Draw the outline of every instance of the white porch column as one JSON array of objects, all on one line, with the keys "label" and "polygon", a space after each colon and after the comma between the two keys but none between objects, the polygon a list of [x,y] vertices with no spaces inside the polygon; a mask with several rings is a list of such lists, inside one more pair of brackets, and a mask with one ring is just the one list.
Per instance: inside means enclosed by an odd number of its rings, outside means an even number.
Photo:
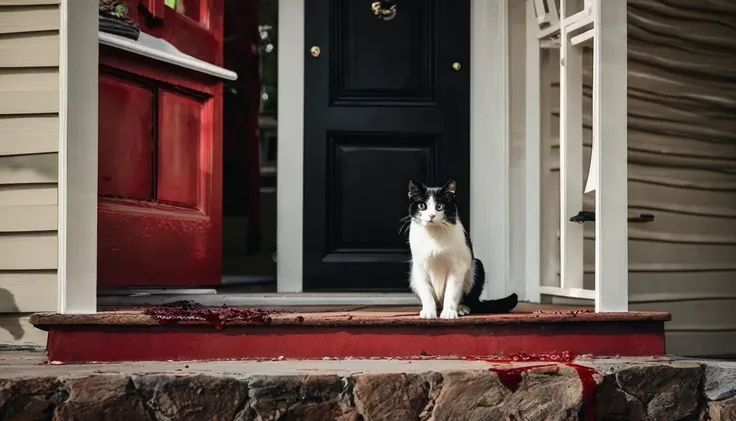
[{"label": "white porch column", "polygon": [[97,0],[62,0],[60,6],[60,36],[59,133],[58,224],[58,312],[65,314],[82,314],[95,313],[97,309],[97,187],[98,129],[98,25],[99,7]]},{"label": "white porch column", "polygon": [[470,227],[475,253],[484,263],[488,278],[483,299],[498,298],[513,292],[522,293],[523,286],[515,285],[510,282],[510,252],[509,183],[509,73],[508,55],[509,51],[508,0],[472,0],[471,5],[471,106],[471,174],[487,174],[482,178],[472,178],[470,190],[470,212],[473,216]]},{"label": "white porch column", "polygon": [[542,74],[541,47],[541,41],[536,37],[539,30],[535,12],[535,5],[533,1],[527,0],[525,11],[525,42],[526,46],[525,67],[525,115],[524,119],[525,129],[525,159],[524,164],[525,184],[524,217],[525,234],[524,243],[524,257],[526,288],[526,300],[532,302],[540,302],[540,288],[542,276],[541,251],[542,234],[541,213],[542,191],[541,187],[542,155],[542,124],[549,121],[542,118],[543,100],[541,93]]},{"label": "white porch column", "polygon": [[[565,24],[561,26],[560,66],[560,230],[561,288],[565,290],[583,288],[583,225],[570,222],[569,218],[581,211],[583,202],[583,121],[582,106],[583,92],[582,88],[583,82],[582,73],[583,67],[581,47],[572,45],[571,37]],[[571,6],[576,4],[576,0],[562,0],[560,21],[564,22],[565,18],[573,14]]]},{"label": "white porch column", "polygon": [[628,247],[627,198],[627,1],[596,0],[594,4],[594,32],[593,131],[595,160],[597,164],[596,207],[595,278],[596,312],[628,312]]}]

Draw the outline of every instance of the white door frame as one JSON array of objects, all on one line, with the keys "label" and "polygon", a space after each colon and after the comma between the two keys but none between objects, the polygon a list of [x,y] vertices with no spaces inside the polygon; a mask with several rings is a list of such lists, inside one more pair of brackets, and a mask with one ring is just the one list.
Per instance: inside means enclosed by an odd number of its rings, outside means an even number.
[{"label": "white door frame", "polygon": [[[529,180],[511,178],[510,150],[519,140],[511,141],[511,114],[509,102],[511,95],[509,46],[510,16],[516,21],[518,13],[510,15],[509,0],[471,0],[471,163],[470,211],[473,216],[470,228],[476,255],[484,261],[488,275],[485,298],[500,297],[516,291],[522,300],[538,300],[538,283],[524,281],[530,276],[521,271],[528,263],[525,258],[512,265],[511,235],[523,242],[515,244],[515,250],[524,250],[525,233],[518,234],[518,222],[512,227],[512,215],[524,215],[523,202],[511,204],[511,191],[526,191]],[[96,0],[61,0],[60,119],[59,212],[59,313],[94,313],[97,309],[97,140],[98,8]],[[281,0],[279,11],[279,95],[277,216],[278,268],[278,293],[302,292],[303,163],[304,45],[304,0]],[[346,302],[357,298],[344,295]],[[338,296],[328,300],[334,303]]]},{"label": "white door frame", "polygon": [[[471,231],[476,255],[484,261],[488,276],[485,298],[504,296],[512,292],[518,293],[521,299],[538,296],[537,291],[532,291],[538,282],[528,285],[523,274],[512,277],[511,273],[510,144],[510,109],[509,38],[509,0],[471,0],[471,189],[462,194],[470,194]],[[277,184],[278,218],[277,234],[278,252],[277,275],[279,293],[303,292],[302,271],[303,244],[302,240],[303,216],[304,81],[305,31],[304,0],[282,0],[279,9],[279,41],[278,180]],[[523,29],[525,22],[525,10],[523,6],[517,14]],[[522,178],[512,186],[524,192],[525,186]],[[521,30],[522,41],[526,33]],[[524,255],[524,243],[520,248]]]}]

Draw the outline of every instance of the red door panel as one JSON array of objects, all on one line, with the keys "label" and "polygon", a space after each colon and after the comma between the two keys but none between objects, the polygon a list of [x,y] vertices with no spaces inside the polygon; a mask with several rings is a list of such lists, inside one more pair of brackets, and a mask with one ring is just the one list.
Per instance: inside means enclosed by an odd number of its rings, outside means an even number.
[{"label": "red door panel", "polygon": [[[222,177],[222,81],[199,73],[105,46],[100,46],[99,108],[99,194],[98,219],[98,286],[163,286],[167,287],[215,285],[221,283]],[[169,14],[178,12],[166,7],[157,29],[158,33],[183,31],[180,20],[196,26],[202,31],[183,34],[181,38],[194,45],[193,50],[208,50],[209,62],[222,63],[221,33],[213,32],[211,28],[221,28],[221,24],[206,26],[184,15],[169,21]],[[205,0],[204,5],[221,4],[222,0]],[[155,31],[142,25],[144,30],[155,35]]]},{"label": "red door panel", "polygon": [[101,196],[114,197],[123,197],[146,200],[152,199],[153,185],[153,169],[151,165],[153,161],[153,93],[151,89],[131,82],[101,74],[99,80],[99,95],[103,100],[99,101],[100,112],[99,127],[100,139],[98,188]]},{"label": "red door panel", "polygon": [[199,204],[198,198],[200,171],[200,140],[202,133],[202,103],[180,94],[161,90],[159,94],[158,163],[158,199],[163,202],[167,202],[195,207]]}]

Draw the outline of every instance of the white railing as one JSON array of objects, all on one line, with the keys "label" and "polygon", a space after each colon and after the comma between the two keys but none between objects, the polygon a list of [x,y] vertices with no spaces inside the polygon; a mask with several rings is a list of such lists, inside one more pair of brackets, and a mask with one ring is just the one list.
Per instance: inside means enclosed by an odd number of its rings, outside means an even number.
[{"label": "white railing", "polygon": [[[628,312],[627,154],[627,32],[626,1],[594,0],[559,0],[559,11],[555,0],[527,0],[527,25],[536,25],[537,31],[527,31],[527,103],[540,104],[540,84],[551,83],[542,79],[541,59],[549,47],[560,47],[560,286],[540,286],[540,294],[595,300],[596,312]],[[593,44],[593,128],[592,153],[587,185],[583,187],[583,49]],[[595,223],[595,240],[595,290],[585,289],[583,285],[583,223],[570,222],[570,218],[583,211],[583,195],[595,191]],[[541,113],[527,108],[527,126],[533,135],[527,138],[540,140]],[[542,113],[551,111],[542,107]]]}]

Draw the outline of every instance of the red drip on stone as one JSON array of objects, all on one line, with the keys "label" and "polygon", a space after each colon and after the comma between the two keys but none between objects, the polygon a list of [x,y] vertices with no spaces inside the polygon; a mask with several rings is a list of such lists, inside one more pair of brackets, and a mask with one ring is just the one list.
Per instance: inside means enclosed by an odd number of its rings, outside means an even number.
[{"label": "red drip on stone", "polygon": [[489,371],[495,372],[503,385],[513,393],[517,391],[522,381],[522,374],[530,370],[545,367],[553,367],[553,365],[536,365],[532,366],[521,367],[517,368],[503,369],[490,368]]},{"label": "red drip on stone", "polygon": [[247,323],[260,324],[267,324],[271,322],[270,311],[259,309],[249,309],[231,308],[224,305],[221,307],[208,307],[193,301],[178,301],[158,306],[150,307],[144,310],[144,314],[149,315],[161,324],[174,324],[182,322],[201,321],[209,322],[219,330],[221,330],[229,323],[235,321],[242,321]]},{"label": "red drip on stone", "polygon": [[[495,363],[536,362],[552,362],[566,365],[576,370],[582,386],[583,404],[583,410],[586,421],[595,421],[596,417],[595,412],[595,396],[598,385],[598,383],[594,377],[597,373],[595,369],[573,363],[575,356],[568,351],[564,351],[559,353],[551,353],[536,355],[534,354],[530,355],[522,353],[509,355],[502,358],[488,358],[466,357],[465,360],[477,360]],[[548,367],[548,365],[534,365],[522,367],[505,369],[490,368],[489,371],[495,372],[498,376],[501,383],[513,393],[518,390],[522,380],[522,374],[530,370]]]},{"label": "red drip on stone", "polygon": [[585,416],[584,421],[596,421],[595,404],[595,396],[598,384],[594,376],[597,372],[592,368],[571,363],[567,363],[568,366],[574,368],[577,372],[582,385],[583,405],[583,409]]}]

